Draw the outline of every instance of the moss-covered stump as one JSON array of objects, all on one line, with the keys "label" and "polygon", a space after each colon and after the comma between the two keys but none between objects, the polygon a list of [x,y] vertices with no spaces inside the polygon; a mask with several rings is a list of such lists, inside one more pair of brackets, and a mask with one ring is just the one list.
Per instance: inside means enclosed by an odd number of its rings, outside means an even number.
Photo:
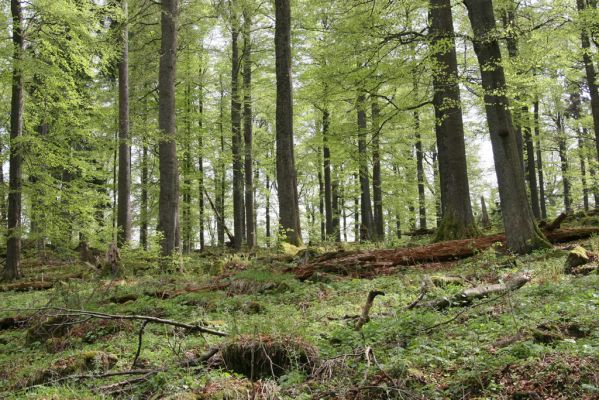
[{"label": "moss-covered stump", "polygon": [[569,274],[577,267],[587,264],[591,260],[585,249],[581,246],[577,245],[570,251],[566,260],[564,268],[564,272]]},{"label": "moss-covered stump", "polygon": [[259,294],[267,292],[281,292],[287,290],[288,286],[285,282],[273,281],[266,281],[240,278],[232,280],[228,286],[227,290],[227,294],[231,296],[233,295],[252,294]]},{"label": "moss-covered stump", "polygon": [[40,371],[27,382],[27,386],[42,384],[66,377],[70,375],[94,371],[101,372],[105,372],[112,369],[119,359],[113,354],[100,351],[88,351],[64,358],[60,359],[55,362],[48,368]]},{"label": "moss-covered stump", "polygon": [[274,337],[265,335],[259,336],[242,335],[235,338],[222,345],[221,350],[223,361],[226,368],[235,372],[242,374],[251,379],[255,380],[268,377],[279,377],[294,369],[299,369],[307,372],[312,369],[318,357],[317,349],[297,337],[286,336],[282,337]]}]

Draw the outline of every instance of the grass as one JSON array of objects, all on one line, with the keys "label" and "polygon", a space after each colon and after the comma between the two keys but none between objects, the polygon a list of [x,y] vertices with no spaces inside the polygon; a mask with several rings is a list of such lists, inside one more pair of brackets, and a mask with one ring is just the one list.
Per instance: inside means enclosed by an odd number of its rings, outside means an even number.
[{"label": "grass", "polygon": [[[63,362],[91,352],[102,352],[118,357],[112,371],[129,370],[136,351],[139,322],[115,321],[112,325],[96,320],[74,325],[68,336],[27,342],[27,329],[0,330],[0,398],[159,398],[204,399],[255,398],[308,399],[332,398],[363,399],[409,398],[424,399],[497,399],[526,398],[527,392],[537,392],[541,397],[599,399],[599,290],[599,275],[575,277],[562,274],[566,252],[548,251],[513,259],[488,251],[436,271],[422,271],[416,266],[394,275],[367,279],[340,277],[329,282],[300,282],[282,270],[294,264],[289,255],[260,252],[260,256],[193,256],[185,261],[185,273],[161,275],[151,260],[145,264],[137,257],[126,257],[125,276],[115,281],[95,276],[72,260],[46,262],[33,257],[27,260],[26,274],[33,279],[51,279],[84,270],[84,279],[59,280],[51,290],[24,292],[0,292],[0,317],[32,314],[31,310],[49,305],[121,314],[142,314],[201,324],[230,333],[234,337],[296,337],[317,349],[319,362],[313,375],[301,368],[293,368],[279,378],[254,382],[219,365],[189,369],[175,367],[181,359],[200,354],[223,341],[218,337],[191,335],[164,325],[149,324],[145,330],[139,364],[146,368],[167,368],[117,394],[100,388],[132,377],[50,381],[32,386],[33,378]],[[495,282],[524,269],[532,272],[532,282],[518,291],[502,297],[480,301],[466,310],[453,308],[442,312],[404,308],[418,296],[424,274],[464,277],[466,286]],[[383,290],[387,295],[376,298],[370,320],[359,333],[352,329],[356,320],[348,317],[359,315],[369,290]],[[427,298],[450,295],[464,289],[456,283],[429,291]],[[103,367],[92,363],[78,369],[77,373],[99,373]],[[118,304],[109,299],[130,294],[134,299]],[[592,239],[581,244],[589,249],[598,249],[599,241]],[[164,300],[151,294],[159,291],[177,294]],[[206,290],[216,282],[230,285],[225,289]],[[575,337],[566,332],[566,326],[578,329]],[[242,290],[231,290],[243,280]]]}]

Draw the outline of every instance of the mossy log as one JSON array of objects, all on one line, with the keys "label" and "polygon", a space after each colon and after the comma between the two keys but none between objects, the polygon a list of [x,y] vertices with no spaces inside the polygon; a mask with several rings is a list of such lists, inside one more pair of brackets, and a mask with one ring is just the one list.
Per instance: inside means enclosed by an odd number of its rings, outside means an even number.
[{"label": "mossy log", "polygon": [[[468,239],[440,242],[422,246],[390,249],[334,253],[318,257],[311,262],[305,265],[290,268],[286,271],[294,273],[297,278],[303,281],[309,278],[316,272],[344,275],[355,275],[363,277],[376,276],[379,271],[388,271],[395,272],[394,267],[416,265],[425,263],[446,262],[470,257],[482,251],[489,249],[496,243],[506,244],[505,233]],[[574,228],[560,229],[544,233],[551,243],[562,243],[586,238],[599,233],[599,227]]]},{"label": "mossy log", "polygon": [[484,298],[494,294],[499,294],[516,290],[520,288],[530,281],[531,278],[529,274],[519,274],[502,283],[498,284],[484,285],[466,289],[459,293],[449,298],[446,297],[433,300],[419,304],[415,307],[422,308],[426,307],[441,310],[449,307],[458,306],[465,306],[471,304],[473,300]]}]

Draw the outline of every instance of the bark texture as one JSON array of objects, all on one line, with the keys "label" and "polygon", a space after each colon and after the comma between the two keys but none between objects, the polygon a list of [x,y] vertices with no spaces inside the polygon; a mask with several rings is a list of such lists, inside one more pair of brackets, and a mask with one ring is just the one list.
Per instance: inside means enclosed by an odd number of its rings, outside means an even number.
[{"label": "bark texture", "polygon": [[301,234],[297,185],[294,154],[293,131],[293,113],[291,67],[291,11],[290,0],[275,0],[275,41],[276,75],[276,161],[279,207],[279,220],[282,238],[292,244],[301,245],[302,241]]},{"label": "bark texture", "polygon": [[17,0],[11,0],[11,11],[13,26],[12,40],[13,44],[13,60],[10,129],[9,186],[7,218],[8,225],[7,240],[7,255],[5,268],[3,274],[3,280],[10,281],[19,278],[21,274],[20,268],[21,254],[21,237],[22,167],[22,155],[17,142],[22,135],[23,131],[24,96],[24,79],[21,65],[24,51],[23,22],[23,12],[21,2]]},{"label": "bark texture", "polygon": [[488,126],[490,132],[502,210],[502,217],[507,237],[507,243],[510,250],[517,253],[527,253],[535,249],[550,246],[536,225],[526,191],[516,137],[509,108],[509,103],[506,96],[506,85],[504,73],[501,63],[501,53],[496,33],[495,18],[491,0],[464,0],[474,34],[473,41],[481,72]]},{"label": "bark texture", "polygon": [[367,138],[367,128],[365,104],[365,97],[364,92],[360,91],[357,98],[356,106],[357,110],[358,144],[359,172],[360,194],[360,215],[361,217],[359,229],[359,236],[360,240],[376,240],[376,233],[374,227],[374,220],[371,201],[369,172],[368,169]]},{"label": "bark texture", "polygon": [[159,218],[158,229],[163,235],[161,246],[162,256],[169,256],[178,251],[179,245],[179,187],[176,144],[175,93],[177,42],[177,24],[178,0],[162,0],[161,29],[162,33],[161,40],[161,53],[159,69],[159,128],[162,136],[159,145],[160,194],[159,199]]},{"label": "bark texture", "polygon": [[435,51],[435,70],[433,74],[434,97],[433,102],[435,109],[435,129],[437,141],[442,213],[442,219],[437,232],[436,241],[464,238],[474,236],[477,232],[471,206],[464,137],[463,121],[462,117],[453,24],[450,0],[429,0],[431,29],[430,33],[431,43]]},{"label": "bark texture", "polygon": [[252,48],[250,29],[251,31],[251,16],[246,6],[243,15],[244,20],[243,31],[243,88],[244,92],[243,105],[243,123],[245,156],[244,161],[245,195],[246,239],[249,248],[253,248],[256,244],[256,233],[254,213],[254,194],[253,171],[253,146],[252,111]]},{"label": "bark texture", "polygon": [[243,141],[241,129],[241,104],[239,94],[239,85],[240,61],[238,43],[239,34],[238,19],[236,12],[236,2],[231,0],[231,55],[232,59],[231,66],[231,119],[232,141],[233,173],[233,212],[234,232],[233,249],[240,250],[242,246],[245,234],[244,230],[245,220],[244,199],[243,162],[242,153],[243,145]]},{"label": "bark texture", "polygon": [[[119,161],[118,174],[118,195],[117,218],[117,243],[119,247],[123,245],[131,240],[131,207],[130,203],[131,183],[131,151],[129,133],[129,71],[128,26],[126,22],[122,27],[122,56],[119,65],[119,139],[118,159]],[[125,16],[127,16],[128,6],[127,0],[122,0],[122,6]]]}]

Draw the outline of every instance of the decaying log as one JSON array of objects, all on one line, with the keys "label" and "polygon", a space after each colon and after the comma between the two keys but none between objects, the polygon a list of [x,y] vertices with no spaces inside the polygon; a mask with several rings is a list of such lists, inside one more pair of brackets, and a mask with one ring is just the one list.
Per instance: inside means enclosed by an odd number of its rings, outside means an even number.
[{"label": "decaying log", "polygon": [[511,278],[504,283],[498,284],[485,285],[467,289],[457,294],[450,298],[442,298],[433,300],[417,305],[417,307],[425,307],[440,310],[450,307],[457,306],[465,306],[471,304],[473,300],[484,298],[490,295],[503,293],[516,290],[520,288],[530,281],[531,277],[526,273],[522,273]]},{"label": "decaying log", "polygon": [[[443,262],[452,261],[470,257],[481,251],[489,249],[496,243],[506,244],[505,234],[497,234],[475,238],[440,242],[422,246],[366,251],[344,252],[336,252],[332,254],[325,254],[304,265],[290,268],[286,271],[294,273],[297,278],[303,281],[309,278],[316,272],[321,272],[345,275],[357,275],[362,276],[375,275],[378,270],[389,270],[393,267],[415,265],[426,263]],[[552,243],[560,243],[587,238],[594,234],[599,233],[599,227],[584,227],[580,228],[568,228],[545,232],[547,239]]]},{"label": "decaying log", "polygon": [[361,330],[362,326],[370,320],[369,314],[371,307],[372,309],[374,299],[379,295],[383,296],[386,294],[381,291],[370,291],[367,297],[366,302],[362,310],[362,313],[355,326],[355,330],[357,331]]}]

